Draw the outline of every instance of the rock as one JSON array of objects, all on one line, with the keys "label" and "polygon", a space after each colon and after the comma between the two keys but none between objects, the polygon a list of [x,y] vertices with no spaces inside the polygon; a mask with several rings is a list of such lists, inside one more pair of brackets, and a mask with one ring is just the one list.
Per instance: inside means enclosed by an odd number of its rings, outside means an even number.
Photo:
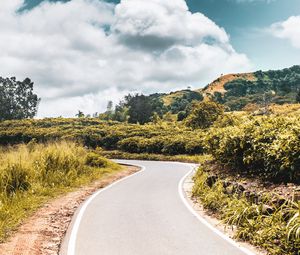
[{"label": "rock", "polygon": [[218,176],[212,175],[208,177],[206,181],[206,184],[211,188],[216,182],[218,178],[216,177]]}]

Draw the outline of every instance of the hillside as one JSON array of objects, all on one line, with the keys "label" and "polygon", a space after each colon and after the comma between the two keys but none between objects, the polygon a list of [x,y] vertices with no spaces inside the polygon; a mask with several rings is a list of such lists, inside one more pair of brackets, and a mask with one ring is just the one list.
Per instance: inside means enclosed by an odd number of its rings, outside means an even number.
[{"label": "hillside", "polygon": [[293,67],[280,70],[263,71],[259,71],[251,73],[229,74],[220,77],[202,89],[176,91],[169,94],[155,94],[155,96],[161,98],[166,108],[173,113],[177,113],[181,111],[186,111],[188,106],[193,100],[202,101],[203,99],[208,100],[212,100],[225,105],[228,110],[233,111],[241,110],[250,105],[263,106],[267,104],[283,105],[284,104],[293,104],[299,102],[300,98],[299,92],[300,90],[300,66],[293,66]]}]

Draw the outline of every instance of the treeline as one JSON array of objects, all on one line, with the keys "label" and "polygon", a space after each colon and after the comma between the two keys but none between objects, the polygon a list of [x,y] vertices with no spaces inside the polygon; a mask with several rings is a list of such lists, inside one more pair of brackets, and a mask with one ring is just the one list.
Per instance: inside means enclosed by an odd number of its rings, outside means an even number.
[{"label": "treeline", "polygon": [[[148,96],[141,94],[129,94],[114,107],[111,101],[108,102],[107,108],[104,113],[93,115],[102,120],[110,120],[114,121],[144,124],[151,122],[156,122],[162,119],[174,119],[181,121],[187,117],[191,111],[195,102],[200,102],[204,99],[201,93],[189,90],[184,90],[179,92],[175,92],[168,95],[166,94],[153,94]],[[76,117],[84,117],[84,115],[80,112]]]}]

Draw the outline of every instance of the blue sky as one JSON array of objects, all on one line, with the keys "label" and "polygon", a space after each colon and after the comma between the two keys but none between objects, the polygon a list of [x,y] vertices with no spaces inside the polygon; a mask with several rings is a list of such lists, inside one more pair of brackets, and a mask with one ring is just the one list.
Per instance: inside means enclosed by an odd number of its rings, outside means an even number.
[{"label": "blue sky", "polygon": [[34,81],[36,91],[42,99],[38,113],[38,117],[74,116],[80,108],[85,114],[104,111],[108,101],[112,100],[116,103],[126,94],[135,92],[147,94],[159,92],[168,92],[191,87],[197,89],[202,88],[222,74],[274,69],[279,69],[300,64],[300,0],[186,0],[123,0],[119,2],[95,0],[48,1],[34,0],[22,0],[0,0],[0,56],[1,76],[8,77],[16,76],[19,80],[29,77]]}]

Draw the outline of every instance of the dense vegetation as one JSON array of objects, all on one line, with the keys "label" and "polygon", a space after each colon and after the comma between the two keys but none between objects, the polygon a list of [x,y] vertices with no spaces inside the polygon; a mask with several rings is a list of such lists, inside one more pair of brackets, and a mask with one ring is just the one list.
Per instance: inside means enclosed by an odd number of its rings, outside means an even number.
[{"label": "dense vegetation", "polygon": [[[274,181],[289,181],[300,182],[300,115],[291,115],[286,117],[280,116],[258,117],[235,119],[235,123],[221,127],[214,127],[207,133],[206,140],[206,146],[207,152],[211,154],[221,164],[229,167],[235,172],[241,171],[253,174],[258,174],[262,177],[270,179]],[[222,120],[226,123],[228,121]]]},{"label": "dense vegetation", "polygon": [[218,92],[214,92],[213,98],[214,100],[227,106],[229,110],[234,111],[243,109],[246,105],[251,104],[263,105],[271,103],[277,104],[292,103],[299,102],[300,80],[300,66],[293,66],[293,67],[275,71],[268,71],[264,72],[260,71],[253,73],[253,80],[238,78],[225,84],[224,88],[227,92],[223,94]]},{"label": "dense vegetation", "polygon": [[[172,155],[180,155],[184,154],[193,155],[205,153],[213,155],[216,161],[220,164],[231,168],[233,172],[243,172],[256,175],[276,181],[287,181],[300,182],[300,177],[299,173],[300,161],[300,115],[291,113],[286,115],[254,116],[247,114],[226,113],[220,115],[218,119],[210,122],[206,129],[195,129],[187,127],[181,123],[160,121],[155,124],[139,125],[133,124],[82,118],[74,119],[51,119],[37,120],[5,121],[0,123],[0,144],[5,145],[10,144],[27,143],[34,139],[39,142],[44,142],[63,139],[80,141],[86,146],[93,148],[100,147],[106,150],[117,150],[125,152]],[[185,121],[189,124],[189,118]]]},{"label": "dense vegetation", "polygon": [[9,78],[4,78],[0,77],[0,120],[22,119],[27,118],[32,118],[36,115],[37,111],[37,107],[40,100],[37,95],[33,93],[33,84],[30,79],[27,78],[23,81],[17,81],[15,77]]},{"label": "dense vegetation", "polygon": [[201,140],[203,136],[200,131],[193,131],[183,126],[179,126],[174,123],[169,122],[165,123],[163,122],[156,124],[140,125],[124,123],[103,121],[95,119],[87,119],[83,118],[75,119],[64,119],[59,119],[28,120],[16,121],[5,121],[0,123],[0,144],[5,145],[10,144],[27,143],[34,139],[40,142],[44,142],[63,139],[68,139],[82,142],[84,145],[92,148],[101,147],[108,150],[113,150],[117,149],[129,152],[142,152],[166,154],[172,155],[177,154],[190,154],[201,153],[203,150]]},{"label": "dense vegetation", "polygon": [[91,153],[81,146],[77,144],[69,142],[63,142],[47,144],[38,144],[32,142],[27,145],[20,145],[15,148],[6,148],[1,151],[0,158],[0,241],[3,241],[18,224],[28,215],[48,199],[63,192],[69,191],[73,187],[88,183],[93,180],[101,178],[106,174],[120,169],[119,166],[111,162],[95,153]]}]

